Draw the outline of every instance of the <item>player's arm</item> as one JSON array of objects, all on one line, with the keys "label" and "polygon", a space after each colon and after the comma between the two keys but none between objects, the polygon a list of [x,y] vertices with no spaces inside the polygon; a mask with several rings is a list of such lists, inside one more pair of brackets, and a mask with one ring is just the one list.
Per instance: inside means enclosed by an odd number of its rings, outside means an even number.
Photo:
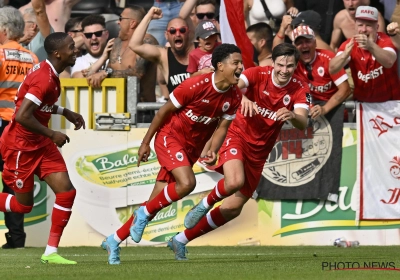
[{"label": "player's arm", "polygon": [[34,116],[34,112],[38,109],[39,105],[27,98],[24,98],[20,107],[16,114],[15,120],[21,125],[28,130],[34,133],[42,135],[51,139],[58,147],[62,147],[66,142],[69,142],[69,137],[61,132],[52,130],[47,127],[43,126]]},{"label": "player's arm", "polygon": [[290,111],[285,107],[278,109],[276,116],[277,116],[277,120],[284,121],[282,122],[290,121],[294,127],[299,128],[297,129],[303,130],[307,127],[308,111],[307,109],[299,107],[294,109],[293,111]]},{"label": "player's arm", "polygon": [[387,33],[391,36],[391,40],[395,47],[399,50],[400,50],[400,28],[399,23],[395,22],[391,22],[387,27]]},{"label": "player's arm", "polygon": [[311,118],[315,119],[319,116],[323,116],[329,112],[334,108],[345,101],[350,95],[351,94],[351,90],[348,81],[346,80],[337,86],[338,88],[337,92],[333,95],[331,97],[326,103],[326,104],[322,106],[318,105],[313,106],[310,111]]},{"label": "player's arm", "polygon": [[162,49],[158,46],[143,43],[144,38],[146,34],[148,26],[153,19],[158,19],[162,18],[162,12],[160,8],[152,7],[137,27],[129,42],[129,48],[133,50],[135,53],[143,58],[152,62],[159,63],[163,60],[161,59],[162,53]]},{"label": "player's arm", "polygon": [[83,127],[84,130],[85,128],[85,122],[82,116],[82,115],[79,114],[61,106],[57,105],[53,105],[52,114],[56,114],[64,116],[66,119],[75,125],[75,129],[73,130],[78,130]]},{"label": "player's arm", "polygon": [[354,38],[352,38],[346,45],[344,51],[339,51],[335,57],[331,59],[330,63],[329,64],[329,70],[330,74],[334,74],[338,72],[349,62],[351,58],[350,57],[351,52],[354,46]]},{"label": "player's arm", "polygon": [[331,36],[331,40],[330,44],[331,50],[332,48],[334,52],[337,52],[338,46],[339,48],[341,38],[342,36],[342,32],[340,28],[339,23],[340,20],[338,16],[336,16],[333,23],[333,30]]},{"label": "player's arm", "polygon": [[222,119],[219,124],[212,137],[209,151],[207,153],[207,160],[204,160],[205,163],[209,165],[214,165],[217,159],[216,155],[218,151],[222,145],[226,136],[228,129],[232,121],[232,119],[228,119],[222,118]]},{"label": "player's arm", "polygon": [[150,154],[150,144],[151,140],[159,128],[164,124],[165,120],[169,119],[170,115],[178,109],[170,99],[158,110],[158,111],[154,117],[149,127],[145,136],[144,137],[138,152],[138,159],[137,166],[139,167],[141,161],[146,162]]},{"label": "player's arm", "polygon": [[39,31],[45,39],[50,33],[51,31],[51,26],[46,12],[46,8],[45,1],[43,0],[32,0],[31,3],[36,15],[37,24],[39,28]]},{"label": "player's arm", "polygon": [[372,36],[367,37],[365,34],[359,34],[355,35],[355,40],[358,44],[360,48],[367,49],[383,67],[387,68],[391,68],[396,61],[397,59],[397,55],[394,49],[390,50],[383,48],[382,48],[375,43],[373,38],[372,37]]}]

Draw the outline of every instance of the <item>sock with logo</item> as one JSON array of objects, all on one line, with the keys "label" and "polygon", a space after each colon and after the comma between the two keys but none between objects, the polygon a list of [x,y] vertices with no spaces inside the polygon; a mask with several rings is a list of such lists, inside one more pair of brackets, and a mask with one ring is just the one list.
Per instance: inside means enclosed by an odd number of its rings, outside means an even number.
[{"label": "sock with logo", "polygon": [[219,180],[215,187],[214,188],[208,195],[207,197],[203,198],[203,205],[207,207],[207,208],[211,207],[216,203],[222,200],[229,195],[225,190],[224,183],[224,178],[220,180]]},{"label": "sock with logo", "polygon": [[[129,219],[115,232],[114,237],[116,240],[118,239],[122,241],[123,240],[124,240],[130,236],[130,228],[132,225],[132,224],[134,217],[134,212]],[[145,206],[147,202],[148,201],[144,202],[139,206]]]},{"label": "sock with logo", "polygon": [[150,215],[154,215],[159,211],[169,205],[176,201],[178,201],[180,198],[177,193],[175,187],[176,183],[174,182],[169,184],[168,184],[156,197],[148,202],[145,207],[145,213]]},{"label": "sock with logo", "polygon": [[52,212],[52,224],[50,229],[50,233],[47,246],[44,255],[46,256],[57,251],[58,246],[64,229],[67,224],[72,213],[72,208],[76,193],[75,189],[67,192],[57,193],[54,205]]},{"label": "sock with logo", "polygon": [[190,241],[207,233],[223,225],[228,222],[222,215],[220,208],[221,207],[217,207],[211,211],[204,217],[191,229],[187,229],[183,232],[179,234],[175,237],[179,242],[186,244]]}]

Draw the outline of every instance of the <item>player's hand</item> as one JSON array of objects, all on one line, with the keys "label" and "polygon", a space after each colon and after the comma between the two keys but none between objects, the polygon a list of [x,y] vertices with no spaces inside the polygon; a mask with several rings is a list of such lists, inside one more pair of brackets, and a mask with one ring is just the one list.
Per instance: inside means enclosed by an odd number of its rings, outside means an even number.
[{"label": "player's hand", "polygon": [[102,86],[101,85],[102,81],[106,78],[107,74],[106,75],[104,71],[99,71],[101,72],[95,73],[93,74],[88,77],[87,78],[88,85],[94,88],[98,88]]},{"label": "player's hand", "polygon": [[215,164],[217,160],[217,158],[216,153],[210,150],[206,153],[208,154],[204,157],[200,158],[200,161],[206,165],[210,165],[210,166]]},{"label": "player's hand", "polygon": [[310,113],[310,115],[312,119],[315,119],[320,116],[324,116],[326,113],[324,107],[319,105],[315,105],[311,108]]},{"label": "player's hand", "polygon": [[354,46],[354,40],[356,39],[352,38],[351,39],[349,42],[349,43],[346,44],[344,52],[347,57],[349,57]]},{"label": "player's hand", "polygon": [[58,131],[53,131],[52,136],[51,134],[50,138],[57,146],[61,148],[63,145],[70,142],[70,138],[67,135],[62,133]]},{"label": "player's hand", "polygon": [[243,95],[241,103],[241,113],[245,118],[248,114],[251,118],[254,115],[258,114],[258,108],[255,102],[253,102]]},{"label": "player's hand", "polygon": [[65,118],[73,124],[75,125],[75,126],[74,130],[78,130],[83,127],[84,130],[85,128],[85,122],[81,114],[79,114],[70,110],[66,108],[64,108],[64,110],[63,114]]},{"label": "player's hand", "polygon": [[387,27],[387,32],[388,34],[393,36],[398,34],[400,33],[400,29],[399,24],[398,22],[391,22]]},{"label": "player's hand", "polygon": [[285,107],[278,109],[276,116],[277,118],[277,120],[283,121],[283,122],[291,120],[295,118],[296,117],[294,112],[290,111]]},{"label": "player's hand", "polygon": [[150,145],[142,142],[142,143],[139,149],[138,154],[137,167],[139,167],[141,162],[147,162],[150,154]]},{"label": "player's hand", "polygon": [[160,8],[156,7],[152,7],[149,11],[149,12],[147,13],[151,15],[151,19],[161,19],[163,16],[162,10]]}]

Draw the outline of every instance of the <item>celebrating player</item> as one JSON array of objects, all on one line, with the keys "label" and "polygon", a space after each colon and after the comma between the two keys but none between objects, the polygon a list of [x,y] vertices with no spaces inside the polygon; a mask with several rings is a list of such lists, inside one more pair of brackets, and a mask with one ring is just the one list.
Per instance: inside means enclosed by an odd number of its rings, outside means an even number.
[{"label": "celebrating player", "polygon": [[236,111],[240,104],[242,97],[241,91],[237,87],[242,69],[241,51],[237,46],[230,44],[222,44],[215,49],[212,56],[212,62],[215,72],[209,73],[191,78],[181,83],[170,95],[170,99],[156,114],[144,138],[138,153],[138,166],[143,161],[147,161],[150,151],[150,141],[156,133],[154,145],[161,166],[153,192],[147,204],[140,207],[134,214],[116,233],[109,236],[103,242],[102,247],[107,249],[109,255],[108,260],[109,264],[120,264],[119,243],[128,237],[130,232],[132,239],[136,242],[140,242],[144,229],[153,216],[162,209],[192,192],[196,184],[196,180],[192,168],[193,164],[197,161],[206,142],[213,135],[211,147],[207,154],[208,158],[206,162],[212,165],[216,160],[216,153],[222,144],[230,124],[235,117]]},{"label": "celebrating player", "polygon": [[34,175],[45,181],[54,192],[56,197],[52,215],[52,223],[48,243],[45,251],[41,258],[41,263],[58,264],[76,264],[75,261],[67,260],[56,253],[63,231],[69,220],[76,192],[69,178],[65,162],[56,146],[61,147],[70,140],[68,136],[60,132],[48,129],[48,123],[52,114],[60,114],[75,125],[75,130],[85,127],[85,123],[81,115],[60,106],[55,105],[60,95],[60,81],[58,76],[66,67],[74,65],[77,51],[73,39],[66,33],[59,32],[48,35],[45,40],[44,47],[48,55],[47,60],[35,65],[25,78],[18,90],[15,103],[16,107],[14,114],[10,123],[6,128],[0,140],[0,150],[5,164],[2,176],[7,185],[13,188],[15,195],[0,193],[0,211],[5,212],[30,213],[33,207],[34,201]]},{"label": "celebrating player", "polygon": [[[279,134],[281,128],[286,121],[290,121],[296,128],[305,129],[307,124],[307,118],[309,105],[306,96],[309,91],[308,85],[299,78],[294,72],[296,68],[300,55],[296,48],[292,45],[284,43],[274,47],[272,54],[273,66],[257,67],[246,69],[241,76],[239,88],[247,87],[246,97],[253,102],[242,105],[241,111],[230,127],[223,145],[219,151],[219,162],[215,170],[224,174],[224,178],[220,180],[210,194],[202,200],[186,215],[184,223],[187,229],[183,232],[176,235],[168,242],[168,246],[174,251],[176,260],[186,260],[186,244],[190,241],[225,224],[239,215],[244,205],[252,195],[258,185],[265,162]],[[224,199],[223,204],[208,213],[215,203]],[[251,117],[245,116],[255,107],[257,114]]]}]

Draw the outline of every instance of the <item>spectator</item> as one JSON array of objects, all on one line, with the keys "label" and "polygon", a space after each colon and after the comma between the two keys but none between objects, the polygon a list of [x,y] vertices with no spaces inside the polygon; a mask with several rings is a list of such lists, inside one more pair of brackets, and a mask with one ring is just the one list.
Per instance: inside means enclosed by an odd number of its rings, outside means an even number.
[{"label": "spectator", "polygon": [[183,5],[185,0],[177,0],[173,1],[169,0],[155,0],[153,6],[161,9],[164,15],[163,19],[159,20],[152,21],[149,26],[148,31],[149,34],[153,35],[161,47],[165,45],[167,41],[164,34],[165,27],[171,19],[176,18],[179,14],[180,10]]},{"label": "spectator", "polygon": [[[2,135],[5,128],[11,120],[15,107],[14,101],[19,87],[28,71],[33,68],[33,66],[39,62],[37,56],[21,46],[17,41],[23,36],[24,26],[24,20],[20,12],[16,9],[12,7],[5,7],[0,9],[0,136]],[[4,215],[5,224],[9,231],[5,234],[7,242],[2,247],[3,249],[22,248],[25,246],[26,235],[24,231],[24,213],[19,213],[5,212]],[[3,193],[14,195],[13,189],[2,180],[3,186]],[[3,172],[3,168],[4,162],[0,156],[0,171]],[[15,71],[10,71],[7,69],[15,69]]]},{"label": "spectator", "polygon": [[384,102],[390,100],[400,100],[399,81],[397,67],[397,57],[396,50],[388,35],[378,31],[378,13],[377,9],[369,6],[359,6],[356,11],[355,15],[356,23],[356,34],[352,38],[345,41],[340,47],[335,57],[330,62],[329,69],[330,73],[336,73],[342,69],[344,65],[349,64],[355,85],[353,97],[355,100],[363,102]]},{"label": "spectator", "polygon": [[[82,0],[44,0],[45,6],[45,12],[48,16],[50,25],[52,26],[55,32],[64,32],[65,25],[69,19],[71,14],[72,7],[76,4]],[[34,0],[30,3],[20,8],[21,13],[25,14],[25,9],[30,8],[34,8],[33,4]]]},{"label": "spectator", "polygon": [[25,23],[24,37],[20,39],[20,43],[25,47],[34,53],[35,53],[40,62],[47,58],[47,54],[44,48],[44,41],[46,37],[50,34],[54,32],[53,28],[50,24],[46,11],[45,4],[45,0],[32,0],[30,4],[33,7],[29,8],[23,9],[23,15]]},{"label": "spectator", "polygon": [[261,22],[255,24],[248,27],[246,31],[249,38],[257,54],[258,66],[272,66],[272,50],[273,32],[271,27],[265,23]]},{"label": "spectator", "polygon": [[[333,29],[331,38],[330,47],[336,52],[342,41],[348,39],[352,38],[355,34],[355,14],[358,7],[361,6],[361,0],[343,0],[345,8],[337,13],[334,19],[333,25]],[[385,23],[383,18],[381,14],[376,10],[378,14],[378,32],[385,32]]]},{"label": "spectator", "polygon": [[211,61],[212,54],[214,49],[222,43],[217,42],[220,34],[213,22],[214,21],[207,20],[199,23],[196,28],[196,39],[199,40],[199,46],[195,49],[189,53],[189,62],[187,72],[191,74],[191,77],[215,71],[212,66]]},{"label": "spectator", "polygon": [[395,22],[391,22],[387,27],[387,32],[390,37],[391,35],[391,39],[394,45],[397,49],[398,50],[400,50],[400,30],[399,23]]},{"label": "spectator", "polygon": [[[102,57],[105,48],[108,40],[109,34],[105,27],[105,18],[100,15],[89,15],[82,20],[82,25],[84,44],[86,47],[87,54],[77,58],[75,65],[71,67],[71,78],[82,78],[86,77],[86,71],[90,71],[91,66]],[[101,62],[97,69],[92,72],[94,73],[101,69],[105,69],[107,56],[106,59],[101,60]]]},{"label": "spectator", "polygon": [[329,50],[317,49],[316,38],[313,30],[307,26],[298,26],[293,32],[292,36],[294,40],[293,42],[300,54],[300,61],[296,70],[296,73],[304,78],[304,80],[308,80],[314,106],[311,107],[310,112],[311,118],[315,119],[320,116],[324,116],[347,99],[351,92],[349,84],[347,81],[348,77],[343,68],[337,74],[329,74],[329,62],[336,55]]}]

